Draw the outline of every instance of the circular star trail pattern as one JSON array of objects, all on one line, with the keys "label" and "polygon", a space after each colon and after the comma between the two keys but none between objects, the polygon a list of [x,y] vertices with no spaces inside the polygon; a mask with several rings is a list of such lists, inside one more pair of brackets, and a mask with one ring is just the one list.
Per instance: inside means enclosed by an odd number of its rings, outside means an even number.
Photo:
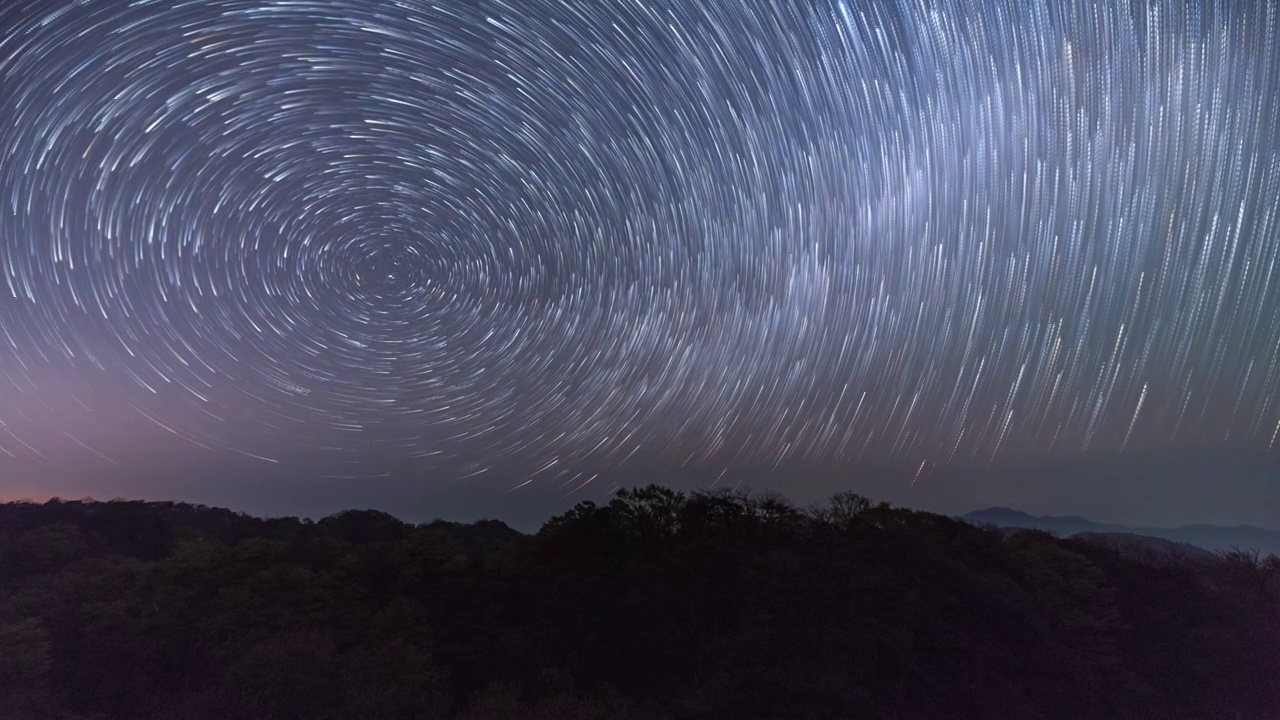
[{"label": "circular star trail pattern", "polygon": [[533,476],[621,466],[630,460],[722,468],[796,462],[944,464],[1222,440],[1274,444],[1280,420],[1280,13],[1272,2],[608,0],[154,1],[6,2],[0,51],[0,394],[0,459],[41,453],[44,428],[69,427],[68,417],[138,417],[201,446],[273,459],[309,453],[368,454],[466,471],[513,463]]}]

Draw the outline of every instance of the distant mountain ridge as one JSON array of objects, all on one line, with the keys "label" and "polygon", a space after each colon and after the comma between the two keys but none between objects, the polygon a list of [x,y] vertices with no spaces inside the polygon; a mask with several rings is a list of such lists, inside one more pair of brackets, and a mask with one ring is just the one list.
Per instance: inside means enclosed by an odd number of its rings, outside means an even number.
[{"label": "distant mountain ridge", "polygon": [[1065,538],[1084,534],[1086,539],[1096,540],[1101,536],[1142,536],[1160,539],[1213,551],[1227,551],[1235,549],[1255,550],[1260,553],[1280,555],[1280,532],[1248,525],[1222,526],[1199,524],[1168,528],[1138,527],[1096,522],[1079,516],[1037,516],[1004,507],[993,507],[964,514],[961,519],[973,524],[1012,528],[1024,528],[1046,531]]}]

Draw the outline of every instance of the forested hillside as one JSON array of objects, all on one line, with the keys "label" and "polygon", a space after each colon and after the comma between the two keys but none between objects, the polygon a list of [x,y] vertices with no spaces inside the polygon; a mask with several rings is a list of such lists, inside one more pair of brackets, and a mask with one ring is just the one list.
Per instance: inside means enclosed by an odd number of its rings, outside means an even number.
[{"label": "forested hillside", "polygon": [[219,509],[171,503],[60,501],[0,504],[0,716],[9,720],[114,718],[161,719],[632,718],[975,718],[1274,719],[1280,704],[1280,560],[1239,553],[1192,561],[1153,563],[1108,544],[1060,540],[1034,530],[1003,534],[932,514],[874,504],[857,495],[840,494],[821,507],[798,509],[778,496],[728,492],[686,494],[653,486],[617,494],[607,505],[581,504],[528,537],[498,522],[407,524],[378,511],[349,511],[317,521],[254,518]]}]

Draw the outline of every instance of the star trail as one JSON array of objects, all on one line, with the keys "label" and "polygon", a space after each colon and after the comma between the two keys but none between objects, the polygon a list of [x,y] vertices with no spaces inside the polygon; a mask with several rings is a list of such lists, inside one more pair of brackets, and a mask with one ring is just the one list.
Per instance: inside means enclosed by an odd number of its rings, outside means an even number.
[{"label": "star trail", "polygon": [[142,0],[8,1],[0,17],[0,468],[76,453],[87,463],[133,463],[135,432],[268,463],[317,456],[344,468],[372,455],[461,478],[519,466],[518,481],[581,487],[632,461],[715,470],[796,462],[900,464],[919,474],[949,464],[1229,442],[1276,446],[1280,420],[1280,4],[1260,1],[640,0]]}]

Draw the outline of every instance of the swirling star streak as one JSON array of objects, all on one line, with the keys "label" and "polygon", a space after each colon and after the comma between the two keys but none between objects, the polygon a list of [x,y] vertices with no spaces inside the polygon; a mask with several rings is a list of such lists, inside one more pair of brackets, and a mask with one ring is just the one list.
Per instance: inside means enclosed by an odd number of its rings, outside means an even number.
[{"label": "swirling star streak", "polygon": [[684,467],[727,468],[801,462],[936,464],[1222,441],[1274,444],[1280,429],[1280,14],[1277,2],[1169,0],[799,0],[200,0],[9,0],[0,15],[0,463],[54,454],[65,436],[84,452],[119,463],[119,449],[82,431],[141,421],[212,450],[277,460],[312,453],[342,461],[370,453],[460,473],[508,464],[571,480],[639,458]]}]

